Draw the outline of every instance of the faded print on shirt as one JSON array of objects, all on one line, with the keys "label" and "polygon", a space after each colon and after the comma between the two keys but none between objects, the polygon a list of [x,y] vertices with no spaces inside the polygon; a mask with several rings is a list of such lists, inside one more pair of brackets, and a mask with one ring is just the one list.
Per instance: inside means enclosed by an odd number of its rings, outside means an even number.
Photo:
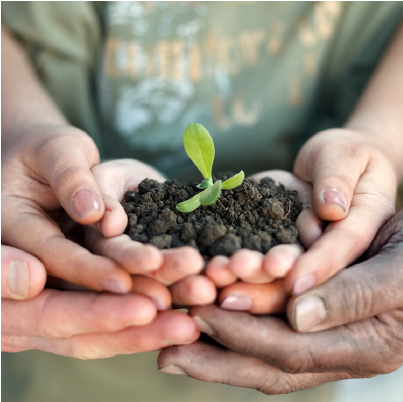
[{"label": "faded print on shirt", "polygon": [[100,78],[101,110],[108,149],[117,154],[124,149],[134,157],[148,162],[171,174],[179,172],[182,166],[189,167],[182,143],[183,131],[189,123],[198,122],[207,128],[215,140],[218,169],[252,170],[276,166],[289,168],[292,144],[303,128],[314,99],[318,77],[342,12],[343,3],[335,2],[144,2],[119,1],[108,3],[106,19],[107,32]]}]

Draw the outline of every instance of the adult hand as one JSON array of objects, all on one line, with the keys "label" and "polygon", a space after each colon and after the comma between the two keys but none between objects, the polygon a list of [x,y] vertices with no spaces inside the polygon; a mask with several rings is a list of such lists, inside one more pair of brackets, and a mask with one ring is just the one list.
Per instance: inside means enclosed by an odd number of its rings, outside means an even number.
[{"label": "adult hand", "polygon": [[377,235],[367,253],[368,259],[340,272],[331,280],[290,301],[287,311],[292,328],[310,333],[294,332],[284,320],[274,317],[257,317],[241,312],[231,312],[212,306],[194,308],[191,313],[200,329],[226,348],[219,347],[199,341],[191,345],[166,349],[159,355],[158,364],[161,370],[173,374],[184,374],[202,380],[258,389],[267,394],[287,393],[316,386],[328,382],[349,378],[363,378],[393,371],[403,365],[403,292],[403,210],[390,220]]},{"label": "adult hand", "polygon": [[[90,359],[108,357],[118,354],[155,350],[174,344],[190,343],[196,339],[199,334],[191,318],[180,312],[168,312],[157,315],[157,305],[150,299],[155,297],[169,305],[171,296],[165,287],[151,279],[139,277],[132,277],[134,291],[124,296],[107,293],[63,291],[52,289],[45,289],[46,271],[42,263],[34,257],[20,250],[2,245],[2,351],[15,352],[31,349],[36,349],[83,359]],[[62,286],[66,289],[73,287],[63,281]],[[58,282],[53,280],[53,286]]]},{"label": "adult hand", "polygon": [[45,266],[48,274],[97,290],[107,290],[124,293],[130,290],[132,282],[129,274],[119,266],[108,259],[93,255],[72,241],[66,239],[58,224],[58,211],[65,210],[76,223],[88,225],[99,221],[104,214],[105,210],[102,194],[90,168],[99,162],[98,150],[92,140],[84,132],[69,126],[58,126],[49,125],[32,127],[27,131],[19,135],[18,139],[3,149],[2,166],[2,243],[22,250],[38,258]]}]

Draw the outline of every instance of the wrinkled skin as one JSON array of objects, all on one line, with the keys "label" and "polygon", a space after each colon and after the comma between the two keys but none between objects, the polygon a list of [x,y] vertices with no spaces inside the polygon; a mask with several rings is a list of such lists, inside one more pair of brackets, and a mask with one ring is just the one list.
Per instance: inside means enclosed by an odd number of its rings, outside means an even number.
[{"label": "wrinkled skin", "polygon": [[[161,352],[158,361],[160,370],[174,374],[184,374],[203,381],[220,383],[256,389],[268,395],[288,393],[317,386],[324,383],[352,378],[364,378],[394,371],[403,365],[403,209],[384,225],[374,240],[362,261],[344,270],[327,282],[289,301],[287,313],[291,326],[282,318],[266,316],[258,317],[242,312],[228,312],[213,306],[192,308],[191,315],[196,318],[199,328],[224,347],[199,341],[187,346],[173,346]],[[320,322],[310,328],[305,327],[306,333],[295,332],[304,325],[303,317],[298,320],[296,316],[297,305],[313,295],[324,301],[325,315]]]}]

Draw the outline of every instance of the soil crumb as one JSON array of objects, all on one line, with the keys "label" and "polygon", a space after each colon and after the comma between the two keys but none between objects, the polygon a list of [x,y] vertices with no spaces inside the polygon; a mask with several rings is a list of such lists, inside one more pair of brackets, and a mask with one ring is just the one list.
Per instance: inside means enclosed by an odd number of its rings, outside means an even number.
[{"label": "soil crumb", "polygon": [[[253,179],[245,179],[240,187],[230,190],[223,190],[219,198],[213,206],[201,206],[190,213],[182,213],[176,210],[176,204],[189,199],[199,191],[196,186],[198,182],[185,185],[176,180],[160,183],[150,179],[143,180],[138,187],[138,191],[130,191],[126,192],[123,206],[128,216],[128,224],[126,232],[133,240],[145,243],[150,243],[161,249],[173,248],[187,245],[198,249],[207,261],[216,254],[230,256],[240,248],[247,248],[265,253],[272,247],[278,244],[299,244],[295,222],[302,209],[302,204],[297,198],[297,191],[286,190],[283,185],[276,186],[273,179],[266,177],[259,184]],[[213,177],[214,181],[219,179],[225,180],[234,174],[226,173]]]}]

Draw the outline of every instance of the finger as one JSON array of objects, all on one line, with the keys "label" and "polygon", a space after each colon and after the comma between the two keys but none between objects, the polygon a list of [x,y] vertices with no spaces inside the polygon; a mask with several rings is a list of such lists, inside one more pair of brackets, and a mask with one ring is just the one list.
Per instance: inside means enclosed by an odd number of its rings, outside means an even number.
[{"label": "finger", "polygon": [[[373,157],[366,168],[354,190],[354,197],[351,203],[348,215],[342,220],[330,223],[323,234],[297,262],[294,268],[286,278],[286,289],[297,294],[302,293],[310,288],[323,282],[343,268],[349,265],[361,255],[368,247],[378,231],[394,212],[393,200],[395,195],[394,174],[383,160]],[[336,244],[338,252],[334,252]],[[386,178],[382,176],[386,174]]]},{"label": "finger", "polygon": [[403,305],[403,294],[401,290],[403,286],[403,230],[389,240],[387,247],[381,254],[377,255],[366,261],[341,272],[331,280],[297,298],[291,300],[288,306],[288,316],[291,324],[297,331],[317,331],[357,321],[399,308]]},{"label": "finger", "polygon": [[1,248],[1,274],[2,298],[7,298],[19,300],[32,298],[38,295],[44,288],[46,280],[46,270],[42,263],[35,257],[18,249],[2,245]]},{"label": "finger", "polygon": [[276,281],[268,284],[253,284],[238,282],[235,283],[223,288],[219,295],[218,301],[221,308],[228,310],[247,311],[254,314],[272,314],[284,312],[287,298],[282,281]]},{"label": "finger", "polygon": [[178,307],[200,305],[207,305],[212,303],[215,301],[217,294],[215,286],[209,278],[202,276],[192,275],[172,285],[170,289],[172,296],[173,304]]},{"label": "finger", "polygon": [[[164,285],[159,282],[147,277],[135,275],[137,276],[132,276],[132,293],[144,295],[150,297],[155,304],[158,310],[163,311],[170,307],[172,303],[172,299],[171,294],[165,285]],[[90,289],[62,280],[59,278],[48,276],[46,287],[48,288],[67,291],[90,291]]]},{"label": "finger", "polygon": [[197,250],[189,246],[185,246],[169,250],[162,250],[164,260],[161,268],[146,275],[151,277],[167,285],[170,285],[186,277],[187,276],[200,273],[204,266],[204,259]]},{"label": "finger", "polygon": [[121,204],[124,198],[125,192],[129,190],[136,190],[140,182],[146,178],[156,180],[161,182],[165,180],[157,171],[149,166],[133,159],[119,159],[100,164],[92,168],[92,172],[100,187],[105,204],[105,214],[101,221],[91,227],[101,233],[106,237],[111,237],[119,235],[123,233],[127,225],[127,216]]},{"label": "finger", "polygon": [[295,225],[298,231],[299,238],[306,249],[309,249],[313,243],[314,243],[321,237],[326,226],[325,222],[318,217],[313,209],[306,209],[301,212],[296,221]]},{"label": "finger", "polygon": [[300,246],[291,244],[281,244],[271,248],[264,257],[262,265],[263,265],[263,269],[267,274],[273,278],[281,278],[286,276],[291,270],[295,264],[297,260],[302,254],[303,250]]},{"label": "finger", "polygon": [[[358,149],[351,147],[351,141],[347,141],[348,147],[343,142],[343,130],[331,130],[326,133],[320,133],[307,142],[300,152],[295,162],[294,169],[294,174],[309,182],[313,183],[313,198],[314,208],[319,217],[328,221],[336,221],[342,219],[347,215],[353,196],[355,188],[361,176],[366,170],[368,158],[364,153],[369,153],[363,149]],[[323,146],[325,140],[332,141],[332,146]]]},{"label": "finger", "polygon": [[207,266],[205,270],[205,275],[211,279],[217,288],[221,288],[235,282],[238,278],[232,272],[229,268],[229,258],[225,256],[219,255],[214,257],[209,261]]},{"label": "finger", "polygon": [[275,279],[266,273],[262,268],[262,265],[264,257],[262,253],[256,251],[245,249],[240,249],[233,254],[230,258],[229,263],[229,268],[234,275],[242,280],[242,281],[250,283],[266,283],[271,282]]},{"label": "finger", "polygon": [[3,203],[8,213],[3,210],[2,231],[4,241],[9,245],[25,251],[37,257],[45,266],[48,274],[78,285],[101,291],[106,290],[118,293],[124,293],[131,290],[132,281],[129,274],[116,263],[107,258],[94,255],[79,245],[65,238],[56,224],[42,212],[19,198],[8,199]]},{"label": "finger", "polygon": [[107,194],[105,189],[101,188],[102,193],[105,206],[105,212],[101,220],[91,225],[91,228],[97,231],[101,234],[107,238],[121,235],[126,229],[128,220],[123,208],[119,201]]},{"label": "finger", "polygon": [[[348,266],[360,256],[370,244],[377,231],[390,216],[393,212],[393,206],[385,209],[385,205],[378,205],[384,201],[374,199],[365,201],[366,196],[360,198],[355,196],[348,215],[344,220],[330,223],[327,227],[324,234],[297,260],[293,269],[287,276],[285,282],[286,290],[291,291],[296,295],[301,294],[313,287],[322,283],[342,269]],[[364,185],[366,179],[363,177],[360,183]]]},{"label": "finger", "polygon": [[149,244],[143,244],[132,240],[129,236],[124,234],[111,238],[106,238],[101,234],[90,228],[86,228],[86,247],[95,254],[110,258],[119,264],[132,274],[141,274],[145,272],[159,269],[162,265],[163,261],[163,253],[156,247]]},{"label": "finger", "polygon": [[82,224],[89,224],[98,221],[103,216],[104,208],[101,192],[90,168],[99,162],[99,154],[95,144],[88,135],[77,129],[68,135],[63,134],[59,135],[44,136],[35,146],[35,150],[31,154],[30,166],[34,166],[40,177],[44,177],[54,192],[61,205],[74,220]]},{"label": "finger", "polygon": [[332,373],[318,374],[314,373],[294,374],[288,374],[258,359],[205,343],[200,340],[190,345],[169,347],[163,350],[158,357],[158,369],[168,374],[186,375],[192,378],[207,382],[220,383],[235,386],[255,389],[267,395],[273,395],[284,394],[318,386],[325,383],[354,377],[347,373]]},{"label": "finger", "polygon": [[137,294],[119,295],[91,292],[64,292],[46,289],[32,300],[21,301],[17,303],[12,300],[6,299],[2,300],[2,334],[10,335],[52,338],[61,338],[88,332],[112,332],[120,330],[128,326],[139,326],[148,324],[156,317],[157,309],[152,300],[147,297]]},{"label": "finger", "polygon": [[[89,333],[66,339],[50,339],[45,345],[48,351],[81,359],[94,359],[111,357],[118,354],[128,354],[149,351],[159,350],[170,345],[187,344],[193,342],[199,337],[200,333],[195,326],[194,322],[190,317],[183,313],[175,311],[161,312],[156,319],[147,326],[139,327],[129,327],[119,332],[111,333]],[[38,345],[43,348],[42,344]]]},{"label": "finger", "polygon": [[162,284],[154,279],[141,276],[133,276],[133,281],[132,292],[148,296],[152,299],[156,306],[159,311],[163,311],[169,308],[172,303],[172,299],[171,294],[167,287]]},{"label": "finger", "polygon": [[[352,262],[365,251],[381,226],[394,212],[394,200],[396,188],[396,175],[386,158],[372,149],[359,143],[351,145],[351,140],[346,141],[346,136],[356,135],[356,133],[348,133],[332,130],[310,140],[300,153],[294,167],[295,174],[307,181],[313,182],[315,212],[323,219],[337,221],[328,225],[325,232],[299,260],[286,281],[287,290],[293,289],[295,294],[301,293],[313,286],[321,283]],[[332,146],[328,147],[323,145],[325,139],[332,139]],[[334,254],[334,247],[337,243],[338,252]]]},{"label": "finger", "polygon": [[379,320],[369,319],[338,327],[331,330],[312,333],[296,333],[283,319],[267,316],[257,317],[245,312],[228,311],[212,306],[195,307],[189,312],[194,318],[199,330],[206,333],[219,343],[236,352],[245,354],[260,359],[288,373],[319,372],[348,372],[366,375],[395,371],[401,364],[401,354],[397,346],[399,342],[395,340],[386,326],[379,325]]},{"label": "finger", "polygon": [[392,236],[402,231],[403,213],[403,209],[402,209],[394,215],[381,229],[377,234],[375,238],[366,252],[364,256],[365,259],[368,259],[378,254],[382,247],[384,247],[386,243],[390,240]]}]

